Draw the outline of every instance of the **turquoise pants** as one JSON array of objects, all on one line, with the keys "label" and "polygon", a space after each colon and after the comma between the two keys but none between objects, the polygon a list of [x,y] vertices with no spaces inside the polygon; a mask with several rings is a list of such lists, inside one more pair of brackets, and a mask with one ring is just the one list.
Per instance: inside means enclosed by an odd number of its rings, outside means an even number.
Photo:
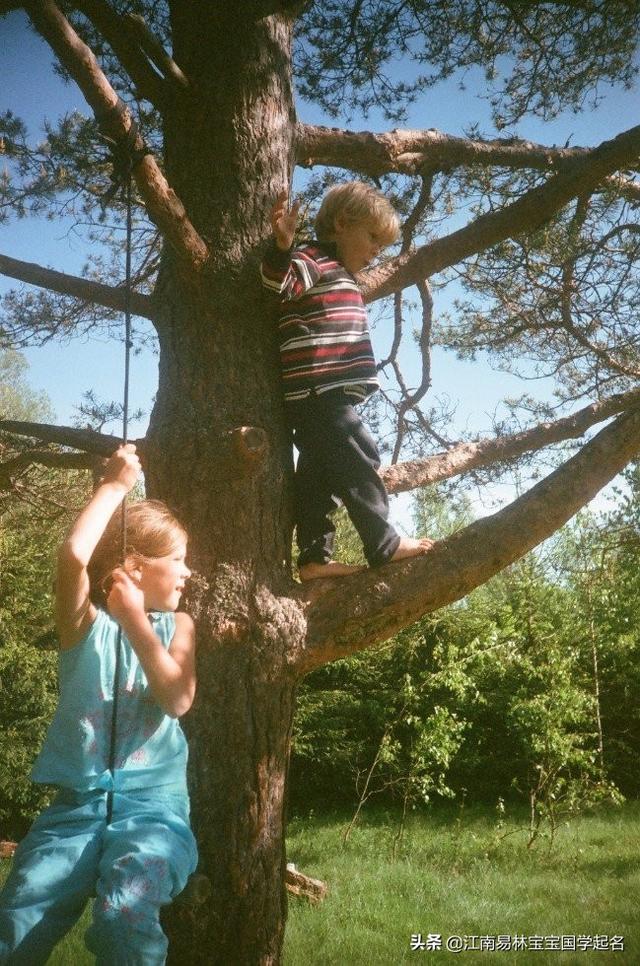
[{"label": "turquoise pants", "polygon": [[186,793],[164,787],[114,795],[112,822],[106,825],[106,793],[98,790],[86,793],[60,792],[51,806],[40,815],[16,851],[13,866],[0,897],[0,964],[35,966],[45,964],[54,946],[76,923],[90,897],[94,896],[93,921],[84,939],[100,966],[154,966],[165,963],[168,942],[159,923],[160,908],[181,892],[198,862],[195,841],[189,825],[189,807]]}]

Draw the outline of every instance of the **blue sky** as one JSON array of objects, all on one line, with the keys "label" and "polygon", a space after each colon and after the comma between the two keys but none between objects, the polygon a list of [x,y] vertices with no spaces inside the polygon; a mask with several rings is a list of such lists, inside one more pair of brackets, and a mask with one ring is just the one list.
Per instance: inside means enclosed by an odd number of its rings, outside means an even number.
[{"label": "blue sky", "polygon": [[[53,121],[62,114],[77,110],[86,114],[89,110],[76,85],[63,83],[51,70],[52,56],[47,46],[28,28],[25,15],[17,10],[0,20],[0,75],[3,79],[0,97],[0,110],[10,109],[26,121],[33,141],[41,138],[43,118]],[[91,388],[103,400],[120,399],[122,391],[122,348],[118,343],[95,339],[76,338],[63,345],[49,344],[41,348],[29,348],[25,353],[30,365],[29,380],[34,389],[47,392],[59,423],[70,423],[83,392]],[[449,353],[434,351],[432,396],[446,396],[459,404],[456,430],[489,431],[493,411],[503,395],[520,395],[523,384],[506,375],[493,372],[482,360],[472,363],[460,362]],[[577,115],[571,113],[545,125],[533,118],[521,123],[513,134],[546,143],[593,145],[632,125],[637,117],[638,93],[608,89],[600,108]],[[72,273],[80,273],[88,251],[84,238],[65,221],[48,222],[33,218],[0,225],[0,252]],[[459,136],[475,120],[487,135],[493,132],[487,104],[482,98],[483,88],[481,72],[473,71],[465,77],[466,91],[459,91],[457,78],[431,90],[412,110],[403,127],[434,128]],[[133,358],[131,406],[149,410],[157,379],[157,362],[151,353],[145,352]],[[355,117],[349,125],[354,129],[387,130],[391,124],[374,114],[367,120]],[[300,119],[315,123],[341,124],[323,117],[317,109],[301,102],[298,109]],[[388,331],[375,331],[376,354],[383,355],[388,345]],[[0,295],[16,284],[0,275]],[[132,427],[132,435],[144,433],[144,421]],[[436,294],[436,313],[446,307]],[[537,389],[544,396],[548,391],[543,384]],[[526,391],[536,390],[529,382]]]}]

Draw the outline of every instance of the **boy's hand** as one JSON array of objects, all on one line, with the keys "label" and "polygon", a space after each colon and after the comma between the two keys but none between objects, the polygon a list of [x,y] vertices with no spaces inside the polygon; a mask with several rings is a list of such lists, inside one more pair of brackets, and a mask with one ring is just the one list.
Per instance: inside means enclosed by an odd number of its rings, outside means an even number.
[{"label": "boy's hand", "polygon": [[134,486],[137,481],[141,471],[140,461],[135,451],[135,445],[127,444],[118,448],[107,462],[102,483],[114,483],[122,487],[128,493]]},{"label": "boy's hand", "polygon": [[116,568],[111,575],[111,585],[107,599],[107,607],[110,614],[120,623],[126,622],[126,618],[139,614],[145,615],[145,605],[144,594],[137,582],[121,568]]},{"label": "boy's hand", "polygon": [[284,251],[288,251],[293,243],[297,222],[297,218],[301,205],[301,200],[296,200],[289,210],[288,193],[286,189],[279,194],[271,213],[271,224],[277,247]]}]

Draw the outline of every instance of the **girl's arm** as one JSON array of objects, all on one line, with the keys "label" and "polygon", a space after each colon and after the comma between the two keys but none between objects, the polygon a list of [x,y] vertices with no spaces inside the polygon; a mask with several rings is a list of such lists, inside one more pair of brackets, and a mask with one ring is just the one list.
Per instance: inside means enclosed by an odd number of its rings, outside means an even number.
[{"label": "girl's arm", "polygon": [[56,622],[61,650],[70,648],[79,642],[95,619],[96,609],[90,600],[87,566],[108,522],[128,491],[134,486],[140,471],[140,464],[133,445],[128,444],[119,448],[107,463],[103,479],[90,500],[76,520],[59,550],[56,585]]},{"label": "girl's arm", "polygon": [[191,706],[195,693],[195,632],[193,620],[185,613],[176,613],[176,630],[167,651],[154,631],[145,609],[144,595],[133,578],[121,568],[113,573],[113,582],[107,603],[110,614],[117,620],[136,653],[146,675],[152,694],[164,712],[172,717],[178,717],[186,713]]}]

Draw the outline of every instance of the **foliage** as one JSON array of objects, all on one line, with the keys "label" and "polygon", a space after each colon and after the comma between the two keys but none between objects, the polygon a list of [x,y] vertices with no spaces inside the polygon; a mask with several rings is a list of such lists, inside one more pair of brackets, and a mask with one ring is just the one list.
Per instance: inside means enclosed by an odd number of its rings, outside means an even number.
[{"label": "foliage", "polygon": [[[406,106],[422,92],[461,68],[480,67],[484,72],[497,128],[512,124],[529,112],[549,119],[568,106],[578,110],[598,97],[597,78],[630,84],[636,70],[630,56],[636,44],[639,12],[637,3],[585,1],[564,6],[560,17],[555,3],[514,4],[482,0],[414,0],[410,3],[348,0],[331,0],[322,4],[309,4],[299,26],[300,47],[297,62],[301,95],[319,104],[332,116],[346,110],[381,108],[390,119],[402,119]],[[399,53],[413,69],[394,70]]]},{"label": "foliage", "polygon": [[[336,663],[309,676],[300,689],[292,767],[293,801],[298,809],[317,802],[353,801],[360,808],[374,796],[405,801],[405,806],[428,801],[431,795],[467,795],[471,801],[522,800],[528,802],[530,842],[535,841],[544,825],[553,833],[562,817],[603,800],[619,801],[620,793],[637,795],[640,791],[634,762],[640,749],[639,715],[628,699],[638,685],[637,609],[640,599],[635,558],[640,473],[636,469],[628,475],[631,487],[616,511],[607,516],[605,533],[582,516],[540,554],[532,554],[458,604],[426,618],[394,638],[384,649]],[[431,489],[417,501],[418,528],[440,538],[469,519],[466,501],[450,502]],[[593,564],[615,531],[627,534],[621,547],[606,549],[607,567],[595,568]],[[599,653],[594,667],[594,635]]]},{"label": "foliage", "polygon": [[[21,487],[8,491],[0,505],[0,836],[19,838],[48,798],[46,792],[29,781],[28,774],[55,707],[57,688],[55,638],[53,631],[53,572],[55,552],[72,513],[86,492],[87,478],[76,472],[63,475],[49,469],[31,467],[20,479]],[[0,385],[0,407],[7,418],[40,420],[50,415],[48,400],[30,390],[26,380],[27,363],[17,352],[0,353],[0,369],[7,378]],[[14,441],[0,441],[0,453],[4,459],[16,452]]]}]

